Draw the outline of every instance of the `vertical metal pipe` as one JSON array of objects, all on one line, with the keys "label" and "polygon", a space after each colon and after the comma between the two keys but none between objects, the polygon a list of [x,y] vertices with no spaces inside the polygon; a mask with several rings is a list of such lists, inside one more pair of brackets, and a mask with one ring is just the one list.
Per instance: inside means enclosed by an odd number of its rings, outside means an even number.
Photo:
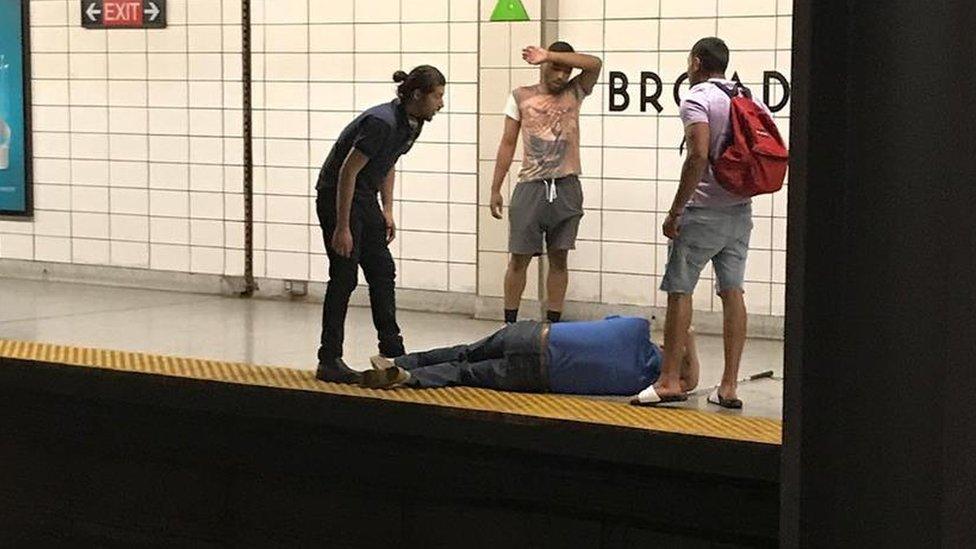
[{"label": "vertical metal pipe", "polygon": [[243,91],[242,95],[243,121],[243,166],[244,178],[243,183],[244,205],[244,289],[241,297],[251,297],[256,289],[253,270],[253,148],[251,54],[251,23],[250,0],[242,0],[242,81]]}]

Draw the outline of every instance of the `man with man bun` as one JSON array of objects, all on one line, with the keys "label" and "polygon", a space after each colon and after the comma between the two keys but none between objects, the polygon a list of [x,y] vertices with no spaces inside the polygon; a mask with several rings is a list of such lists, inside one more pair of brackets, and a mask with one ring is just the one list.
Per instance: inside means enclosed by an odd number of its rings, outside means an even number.
[{"label": "man with man bun", "polygon": [[398,158],[410,150],[423,128],[444,105],[445,77],[436,67],[422,64],[408,73],[397,71],[392,79],[399,84],[395,100],[368,109],[351,122],[341,133],[324,163],[318,178],[316,208],[329,260],[329,277],[323,310],[322,327],[316,377],[322,381],[352,383],[359,381],[361,375],[343,362],[344,325],[350,297],[358,284],[358,268],[362,268],[368,284],[373,321],[378,335],[381,356],[393,358],[405,354],[403,340],[396,319],[395,290],[395,265],[388,246],[395,237],[396,227],[393,215],[394,168]]}]

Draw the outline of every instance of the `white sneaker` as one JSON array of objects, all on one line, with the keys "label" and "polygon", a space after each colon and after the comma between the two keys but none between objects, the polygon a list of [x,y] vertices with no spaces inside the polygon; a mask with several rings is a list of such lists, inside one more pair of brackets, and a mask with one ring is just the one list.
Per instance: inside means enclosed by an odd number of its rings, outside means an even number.
[{"label": "white sneaker", "polygon": [[382,355],[376,355],[372,357],[371,356],[370,361],[371,367],[375,370],[382,370],[396,367],[394,361]]}]

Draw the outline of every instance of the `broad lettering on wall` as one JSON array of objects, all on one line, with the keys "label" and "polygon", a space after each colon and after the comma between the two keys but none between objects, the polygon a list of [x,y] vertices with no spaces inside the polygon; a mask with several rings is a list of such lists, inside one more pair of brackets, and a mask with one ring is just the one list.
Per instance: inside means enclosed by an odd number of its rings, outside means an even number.
[{"label": "broad lettering on wall", "polygon": [[[783,110],[789,102],[791,89],[788,80],[780,72],[767,70],[763,72],[762,97],[763,101],[773,113]],[[661,102],[661,97],[664,92],[664,86],[661,78],[657,73],[650,71],[641,71],[639,79],[639,94],[636,106],[642,112],[647,112],[649,107],[653,107],[658,114],[664,111],[664,106]],[[631,107],[632,95],[631,82],[626,73],[619,71],[610,71],[609,76],[609,82],[608,107],[611,112],[627,111]],[[681,87],[687,80],[687,73],[683,73],[676,80],[672,88],[672,96],[675,106],[680,106],[681,98],[680,93]],[[774,87],[778,87],[780,91],[778,99],[775,104],[770,103],[773,97]],[[734,73],[731,80],[742,83],[738,73]]]}]

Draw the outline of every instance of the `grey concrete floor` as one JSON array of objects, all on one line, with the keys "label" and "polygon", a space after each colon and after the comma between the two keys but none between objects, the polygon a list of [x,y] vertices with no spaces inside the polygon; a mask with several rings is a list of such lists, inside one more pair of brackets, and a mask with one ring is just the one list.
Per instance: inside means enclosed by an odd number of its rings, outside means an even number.
[{"label": "grey concrete floor", "polygon": [[[132,351],[314,370],[321,318],[321,304],[315,303],[257,300],[145,290],[0,278],[0,338]],[[782,412],[782,384],[779,379],[753,381],[740,386],[739,394],[746,404],[742,412],[722,410],[705,402],[705,389],[719,382],[722,369],[722,338],[714,336],[699,336],[698,344],[702,362],[701,393],[680,406],[708,411],[781,419]],[[398,318],[409,351],[475,341],[501,327],[498,322],[475,320],[464,316],[401,311]],[[347,322],[345,353],[347,362],[356,369],[368,368],[368,357],[376,352],[375,334],[368,308],[351,308]],[[781,341],[749,340],[742,363],[742,376],[772,369],[778,379],[782,376],[783,350]]]}]

